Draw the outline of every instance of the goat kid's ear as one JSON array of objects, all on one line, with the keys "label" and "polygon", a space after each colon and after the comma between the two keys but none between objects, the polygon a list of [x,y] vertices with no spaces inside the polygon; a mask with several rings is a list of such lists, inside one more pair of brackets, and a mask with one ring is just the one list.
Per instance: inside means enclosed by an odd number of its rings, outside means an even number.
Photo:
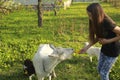
[{"label": "goat kid's ear", "polygon": [[58,58],[59,58],[59,56],[55,54],[50,54],[52,55],[48,55],[49,57]]}]

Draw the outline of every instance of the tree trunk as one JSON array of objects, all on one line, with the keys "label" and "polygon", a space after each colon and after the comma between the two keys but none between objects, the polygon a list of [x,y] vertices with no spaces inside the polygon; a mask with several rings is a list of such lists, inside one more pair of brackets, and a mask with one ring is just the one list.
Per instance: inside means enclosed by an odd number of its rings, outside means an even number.
[{"label": "tree trunk", "polygon": [[56,5],[58,4],[53,3],[55,4],[51,4],[53,8],[54,13],[55,17],[57,14]]},{"label": "tree trunk", "polygon": [[38,0],[38,27],[41,27],[43,22],[42,15],[42,3],[41,5],[42,0]]}]

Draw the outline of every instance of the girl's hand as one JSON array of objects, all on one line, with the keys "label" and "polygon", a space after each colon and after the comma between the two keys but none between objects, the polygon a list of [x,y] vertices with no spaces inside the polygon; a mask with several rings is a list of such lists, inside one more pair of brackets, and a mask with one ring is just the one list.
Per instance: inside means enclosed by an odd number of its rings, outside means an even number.
[{"label": "girl's hand", "polygon": [[103,45],[109,43],[109,39],[101,38],[99,38],[99,43]]},{"label": "girl's hand", "polygon": [[84,48],[79,51],[78,50],[78,54],[82,54],[86,52],[87,48]]}]

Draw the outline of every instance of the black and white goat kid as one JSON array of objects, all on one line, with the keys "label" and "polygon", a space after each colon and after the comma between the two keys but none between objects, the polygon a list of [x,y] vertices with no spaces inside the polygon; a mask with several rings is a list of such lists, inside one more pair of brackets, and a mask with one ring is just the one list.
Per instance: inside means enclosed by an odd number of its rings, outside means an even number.
[{"label": "black and white goat kid", "polygon": [[32,76],[35,74],[35,70],[33,64],[33,63],[30,59],[26,59],[24,62],[23,67],[24,74],[27,76],[29,76],[29,80],[32,80]]},{"label": "black and white goat kid", "polygon": [[55,70],[54,70],[57,65],[61,62],[63,61],[71,58],[73,53],[74,53],[74,52],[73,48],[68,48],[56,47],[51,44],[40,44],[40,46],[39,46],[37,51],[33,57],[32,61],[31,61],[28,59],[24,61],[24,73],[28,75],[29,76],[29,80],[32,80],[32,74],[36,74],[38,79],[39,80],[44,80],[45,77],[48,77],[48,80],[52,80],[52,76],[55,77],[56,77]]}]

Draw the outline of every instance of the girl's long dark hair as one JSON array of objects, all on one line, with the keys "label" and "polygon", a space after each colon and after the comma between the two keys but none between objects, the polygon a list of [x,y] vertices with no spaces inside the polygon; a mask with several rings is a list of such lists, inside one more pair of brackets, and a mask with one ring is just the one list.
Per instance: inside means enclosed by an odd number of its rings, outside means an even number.
[{"label": "girl's long dark hair", "polygon": [[100,4],[98,3],[93,3],[91,4],[87,7],[87,11],[91,13],[92,20],[89,19],[89,38],[90,42],[96,43],[95,42],[99,39],[97,38],[102,38],[102,34],[100,33],[102,33],[102,29],[101,24],[104,20],[105,17],[110,19],[112,23],[112,19],[109,18],[104,12]]}]

